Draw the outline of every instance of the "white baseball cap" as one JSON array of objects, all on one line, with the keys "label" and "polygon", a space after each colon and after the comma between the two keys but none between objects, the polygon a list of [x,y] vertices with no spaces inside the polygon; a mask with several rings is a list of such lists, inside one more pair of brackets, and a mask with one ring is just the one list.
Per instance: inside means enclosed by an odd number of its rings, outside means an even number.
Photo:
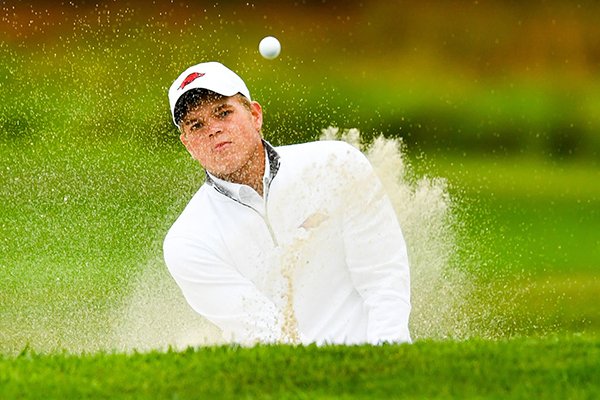
[{"label": "white baseball cap", "polygon": [[206,89],[224,96],[231,96],[240,93],[251,101],[250,93],[243,80],[234,72],[219,62],[205,62],[190,67],[180,74],[170,87],[168,94],[173,121],[177,127],[175,119],[175,107],[180,97],[189,90],[198,88],[202,89]]}]

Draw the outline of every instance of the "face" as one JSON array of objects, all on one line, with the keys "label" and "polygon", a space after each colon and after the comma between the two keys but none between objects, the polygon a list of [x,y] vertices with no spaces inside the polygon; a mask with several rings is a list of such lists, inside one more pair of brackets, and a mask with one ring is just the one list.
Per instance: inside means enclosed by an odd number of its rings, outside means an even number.
[{"label": "face", "polygon": [[218,177],[240,183],[245,183],[244,174],[253,174],[252,168],[261,168],[260,175],[264,167],[264,158],[260,132],[262,125],[262,109],[258,102],[251,102],[249,108],[240,101],[236,96],[228,97],[209,98],[188,112],[180,123],[181,140],[190,154],[207,170]]}]

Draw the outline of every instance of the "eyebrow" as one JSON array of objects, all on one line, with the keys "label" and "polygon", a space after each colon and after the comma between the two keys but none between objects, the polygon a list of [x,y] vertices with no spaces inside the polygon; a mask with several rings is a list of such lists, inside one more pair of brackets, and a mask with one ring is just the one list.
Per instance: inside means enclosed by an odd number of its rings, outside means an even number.
[{"label": "eyebrow", "polygon": [[223,103],[222,103],[213,108],[213,112],[215,112],[219,111],[224,108],[232,107],[232,105],[227,102]]},{"label": "eyebrow", "polygon": [[189,119],[186,118],[183,122],[186,126],[188,126],[198,121],[198,119],[197,118],[193,118]]},{"label": "eyebrow", "polygon": [[[213,114],[225,108],[230,108],[234,106],[227,101],[224,102],[219,104],[215,106],[212,110]],[[182,122],[187,126],[188,126],[198,121],[200,119],[196,118],[193,118],[187,119]]]}]

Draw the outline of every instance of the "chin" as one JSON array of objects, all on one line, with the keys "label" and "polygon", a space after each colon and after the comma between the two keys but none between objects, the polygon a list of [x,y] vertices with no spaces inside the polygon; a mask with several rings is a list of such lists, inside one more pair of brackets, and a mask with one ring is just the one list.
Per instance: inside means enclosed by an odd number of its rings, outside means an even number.
[{"label": "chin", "polygon": [[212,169],[208,169],[209,172],[214,175],[220,178],[224,179],[229,176],[230,176],[236,172],[237,171],[233,168],[223,168],[222,166]]}]

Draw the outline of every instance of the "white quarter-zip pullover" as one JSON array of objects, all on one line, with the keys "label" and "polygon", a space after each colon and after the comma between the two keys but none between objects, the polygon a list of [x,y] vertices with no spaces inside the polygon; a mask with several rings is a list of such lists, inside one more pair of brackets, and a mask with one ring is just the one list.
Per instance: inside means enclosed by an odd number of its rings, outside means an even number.
[{"label": "white quarter-zip pullover", "polygon": [[210,175],[170,229],[164,241],[164,255],[169,270],[193,309],[219,327],[227,340],[245,344],[260,342],[329,343],[353,343],[409,342],[410,280],[406,246],[392,206],[366,157],[355,148],[343,142],[321,141],[275,148],[264,142],[267,156],[262,197],[250,187],[220,180]]}]

